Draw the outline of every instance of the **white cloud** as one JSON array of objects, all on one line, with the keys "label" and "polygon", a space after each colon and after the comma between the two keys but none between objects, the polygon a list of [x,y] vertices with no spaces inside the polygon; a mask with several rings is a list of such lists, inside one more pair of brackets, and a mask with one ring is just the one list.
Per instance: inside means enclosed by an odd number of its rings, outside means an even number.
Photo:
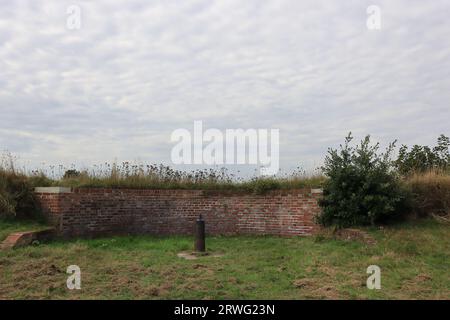
[{"label": "white cloud", "polygon": [[[369,1],[261,1],[257,0],[117,1],[0,1],[0,148],[10,150],[35,163],[101,162],[116,159],[141,159],[149,162],[162,161],[170,164],[170,132],[179,127],[191,128],[194,119],[203,120],[205,126],[221,128],[279,128],[281,140],[281,164],[286,168],[301,164],[311,166],[319,164],[329,146],[337,145],[350,130],[360,137],[368,133],[385,143],[398,137],[402,143],[432,144],[440,133],[448,133],[450,86],[450,44],[448,38],[450,23],[446,15],[450,8],[448,1],[376,1],[381,8],[382,28],[379,32],[366,29],[366,11]],[[66,26],[66,7],[78,3],[82,11],[82,29],[69,31]]]}]

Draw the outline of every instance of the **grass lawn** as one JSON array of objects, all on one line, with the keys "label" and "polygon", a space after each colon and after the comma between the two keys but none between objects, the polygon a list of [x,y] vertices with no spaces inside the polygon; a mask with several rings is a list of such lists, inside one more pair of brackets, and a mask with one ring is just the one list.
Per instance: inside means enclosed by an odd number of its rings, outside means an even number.
[{"label": "grass lawn", "polygon": [[[450,226],[429,220],[381,229],[367,229],[378,242],[370,246],[361,242],[336,240],[319,237],[291,238],[244,236],[232,237],[207,237],[207,246],[210,252],[223,255],[218,257],[212,255],[200,257],[195,260],[187,260],[177,257],[177,253],[191,250],[194,241],[189,237],[172,237],[162,238],[146,236],[118,237],[89,240],[59,241],[41,245],[0,252],[0,298],[7,299],[240,299],[450,299]],[[66,289],[66,267],[73,264],[79,265],[82,273],[82,290],[72,290]],[[373,263],[381,268],[381,290],[367,290],[366,285],[366,268]],[[2,223],[0,227],[0,238],[13,230],[14,226]],[[25,229],[29,227],[15,225],[16,228]]]}]

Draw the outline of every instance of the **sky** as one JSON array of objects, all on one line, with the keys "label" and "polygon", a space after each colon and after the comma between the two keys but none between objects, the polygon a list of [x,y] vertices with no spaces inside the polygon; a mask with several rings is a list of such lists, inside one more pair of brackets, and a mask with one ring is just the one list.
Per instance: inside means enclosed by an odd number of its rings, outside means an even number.
[{"label": "sky", "polygon": [[[151,1],[147,0],[44,1],[36,0],[0,0],[0,150],[9,150],[29,167],[53,164],[88,166],[98,163],[128,160],[171,165],[171,132],[182,127],[192,131],[194,120],[201,120],[204,127],[222,130],[240,128],[280,129],[280,168],[288,171],[298,166],[310,170],[320,165],[329,147],[337,147],[350,130],[357,140],[368,134],[384,145],[395,139],[404,144],[434,144],[439,134],[449,135],[450,103],[450,2],[446,0],[423,1],[403,0],[376,1],[222,0]],[[369,4],[380,7],[380,30],[369,30],[366,25]],[[73,11],[67,10],[73,5],[80,9],[80,29],[72,26]]]}]

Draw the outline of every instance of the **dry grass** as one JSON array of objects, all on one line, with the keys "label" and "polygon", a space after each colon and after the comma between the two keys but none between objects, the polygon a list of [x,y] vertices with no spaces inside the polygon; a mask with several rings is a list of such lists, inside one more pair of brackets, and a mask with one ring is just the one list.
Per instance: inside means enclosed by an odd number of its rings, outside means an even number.
[{"label": "dry grass", "polygon": [[135,173],[129,174],[121,173],[117,173],[102,175],[97,175],[84,172],[76,177],[65,178],[54,180],[49,185],[77,188],[82,188],[86,187],[93,188],[119,188],[142,189],[196,189],[218,191],[229,191],[257,193],[263,193],[267,191],[281,189],[290,189],[308,187],[321,187],[326,178],[321,175],[310,176],[293,174],[288,176],[274,177],[262,177],[247,179],[238,179],[230,175],[222,174],[222,171],[207,171],[183,172],[167,170],[171,174],[155,173]]},{"label": "dry grass", "polygon": [[412,193],[413,197],[413,208],[416,214],[420,216],[428,216],[426,215],[448,218],[450,217],[450,175],[439,171],[429,171],[425,173],[417,173],[410,176],[405,180]]},{"label": "dry grass", "polygon": [[17,170],[14,165],[14,160],[11,155],[0,157],[0,218],[11,217],[16,217],[29,218],[34,216],[37,212],[35,199],[33,191],[33,187],[28,176]]}]

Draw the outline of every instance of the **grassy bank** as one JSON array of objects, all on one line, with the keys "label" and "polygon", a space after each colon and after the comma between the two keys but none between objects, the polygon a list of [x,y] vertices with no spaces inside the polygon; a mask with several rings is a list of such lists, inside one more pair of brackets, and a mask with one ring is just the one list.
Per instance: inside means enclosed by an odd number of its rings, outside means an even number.
[{"label": "grassy bank", "polygon": [[[185,260],[177,257],[177,253],[191,250],[193,242],[189,237],[156,238],[152,237],[116,237],[92,240],[62,241],[0,253],[0,298],[7,299],[97,299],[179,299],[335,299],[450,299],[450,280],[448,273],[450,266],[450,226],[429,219],[383,229],[366,229],[377,242],[371,245],[361,242],[350,242],[317,237],[301,238],[257,237],[216,237],[206,239],[209,251],[221,255],[200,257],[196,260]],[[73,264],[80,266],[82,273],[82,290],[72,292],[66,288],[66,267]],[[373,264],[380,266],[382,290],[368,290],[365,284],[367,279],[366,268]]]},{"label": "grassy bank", "polygon": [[28,231],[36,231],[44,229],[44,228],[49,227],[43,223],[33,220],[20,220],[4,219],[0,219],[0,242],[4,240],[8,235],[15,232]]},{"label": "grassy bank", "polygon": [[450,175],[442,172],[433,171],[429,171],[424,173],[410,175],[405,181],[406,185],[410,189],[412,200],[412,207],[417,216],[431,216],[449,221],[450,217]]}]

